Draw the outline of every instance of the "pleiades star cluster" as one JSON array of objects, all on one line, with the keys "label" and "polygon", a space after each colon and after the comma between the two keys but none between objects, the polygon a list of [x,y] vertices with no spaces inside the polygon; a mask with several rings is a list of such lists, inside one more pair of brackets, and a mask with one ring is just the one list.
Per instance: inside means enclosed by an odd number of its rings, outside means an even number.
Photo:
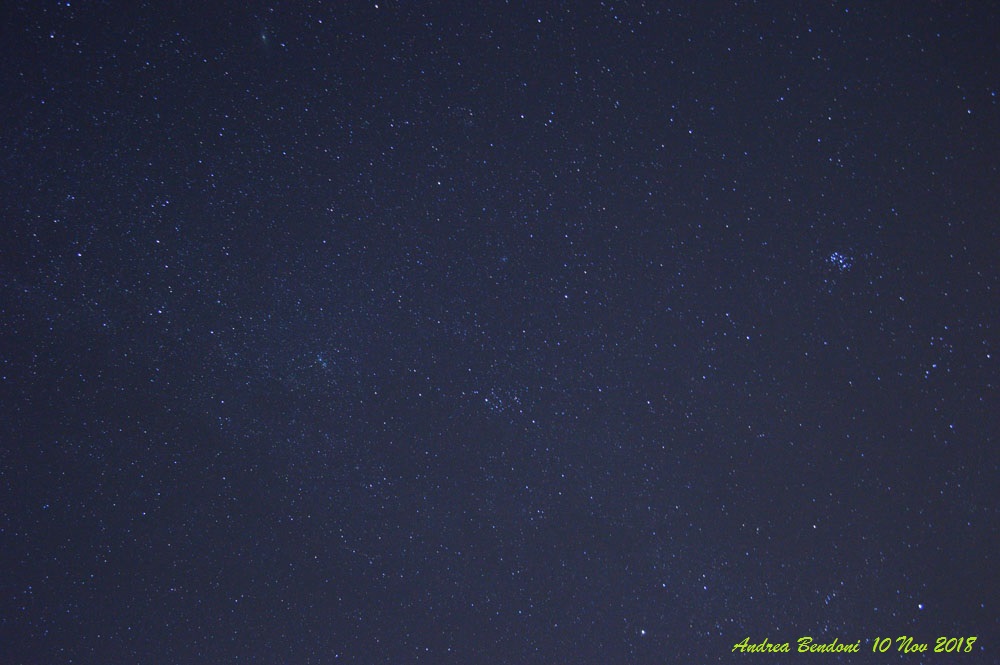
[{"label": "pleiades star cluster", "polygon": [[[738,662],[997,663],[1000,646],[1000,475],[1000,9],[988,2],[227,2],[9,1],[0,14],[0,663],[641,664]],[[899,652],[896,637],[976,639],[954,654]],[[801,636],[817,644],[859,645],[859,653],[795,654]],[[791,653],[748,653],[739,646],[791,643]]]}]

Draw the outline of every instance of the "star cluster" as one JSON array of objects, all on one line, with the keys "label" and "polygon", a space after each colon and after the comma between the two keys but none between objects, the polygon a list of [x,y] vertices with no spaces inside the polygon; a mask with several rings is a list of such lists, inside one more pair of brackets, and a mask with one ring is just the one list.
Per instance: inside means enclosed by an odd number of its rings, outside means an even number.
[{"label": "star cluster", "polygon": [[997,389],[1000,13],[984,4],[758,3],[358,3],[209,4],[44,2],[13,2],[3,8],[0,230],[0,658],[7,662],[726,663],[742,639],[869,641],[878,636],[981,636],[968,662],[988,662],[998,632]]}]

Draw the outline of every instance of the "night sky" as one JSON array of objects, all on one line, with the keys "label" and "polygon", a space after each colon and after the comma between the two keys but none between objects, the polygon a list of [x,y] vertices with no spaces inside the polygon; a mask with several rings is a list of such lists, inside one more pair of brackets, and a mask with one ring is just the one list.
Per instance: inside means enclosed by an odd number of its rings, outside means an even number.
[{"label": "night sky", "polygon": [[[991,2],[616,2],[612,3],[104,2],[5,1],[0,21],[0,663],[265,663],[646,664],[727,662],[1000,663],[1000,390],[1000,9]],[[861,642],[861,655],[732,654],[736,642],[793,642]],[[968,654],[872,654],[873,639],[908,635],[934,648],[937,637],[979,637]]]}]

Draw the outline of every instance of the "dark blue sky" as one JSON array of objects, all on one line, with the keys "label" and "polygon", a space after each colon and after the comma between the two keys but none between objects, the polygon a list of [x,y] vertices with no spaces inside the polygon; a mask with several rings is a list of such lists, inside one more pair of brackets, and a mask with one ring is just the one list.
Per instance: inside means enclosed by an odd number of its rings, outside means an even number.
[{"label": "dark blue sky", "polygon": [[900,657],[870,653],[874,637],[979,637],[964,663],[994,663],[998,630],[998,272],[1000,15],[991,3],[744,2],[584,3],[119,3],[9,2],[0,11],[0,629],[0,660],[12,663],[704,663],[780,657],[730,653],[740,640],[861,642],[862,653],[837,662],[886,662]]}]

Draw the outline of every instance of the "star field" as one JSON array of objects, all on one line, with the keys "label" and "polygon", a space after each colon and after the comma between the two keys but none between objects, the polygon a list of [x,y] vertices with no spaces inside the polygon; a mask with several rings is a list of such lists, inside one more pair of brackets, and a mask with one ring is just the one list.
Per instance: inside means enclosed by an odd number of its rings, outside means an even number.
[{"label": "star field", "polygon": [[923,662],[920,655],[872,654],[875,637],[979,637],[962,663],[996,663],[998,631],[998,340],[1000,228],[1000,13],[988,3],[483,3],[94,3],[44,1],[5,4],[0,50],[0,586],[0,661],[12,663],[711,663],[758,657],[731,651],[740,640],[862,642],[860,655],[817,656],[841,662]]}]

